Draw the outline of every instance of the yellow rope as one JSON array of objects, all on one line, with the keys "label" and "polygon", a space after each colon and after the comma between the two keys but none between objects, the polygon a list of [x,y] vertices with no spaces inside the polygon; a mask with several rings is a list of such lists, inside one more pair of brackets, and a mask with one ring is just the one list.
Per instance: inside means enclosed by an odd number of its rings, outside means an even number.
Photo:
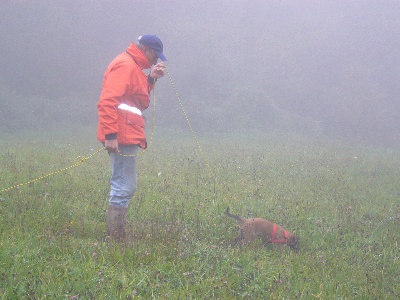
[{"label": "yellow rope", "polygon": [[[94,152],[90,155],[82,158],[76,163],[72,165],[67,167],[47,174],[23,183],[17,184],[13,186],[0,190],[0,193],[9,191],[13,189],[18,188],[22,186],[28,185],[43,179],[66,171],[73,168],[77,167],[81,165],[105,148],[102,147]],[[216,178],[214,171],[209,163],[197,137],[190,122],[189,118],[185,110],[179,95],[175,87],[174,83],[170,74],[167,68],[165,67],[170,80],[172,86],[182,111],[190,130],[193,137],[199,149],[205,163],[209,169],[213,177]],[[153,109],[152,126],[152,130],[149,141],[148,146],[152,145],[151,144],[154,133],[155,123],[156,99],[155,88],[153,91]],[[137,156],[145,152],[148,147],[135,154],[127,154],[119,153],[119,155],[126,156]]]},{"label": "yellow rope", "polygon": [[[47,174],[23,183],[17,184],[7,188],[0,190],[0,193],[7,192],[13,189],[19,188],[26,185],[29,185],[36,182],[46,178],[66,171],[79,166],[86,162],[89,159],[98,153],[102,150],[104,150],[104,148],[102,147],[94,152],[90,155],[82,158],[76,163],[64,168]],[[149,146],[150,146],[154,132],[155,117],[156,101],[155,88],[153,91],[153,100],[154,104],[153,107],[152,128],[152,132],[150,136],[149,142]],[[136,156],[144,152],[147,149],[143,149],[143,150],[135,154],[130,154],[132,155],[119,153],[119,155],[126,156]]]},{"label": "yellow rope", "polygon": [[199,149],[205,163],[209,169],[213,177],[216,178],[214,171],[211,166],[206,156],[194,131],[188,116],[185,110],[180,97],[178,93],[168,69],[165,67],[166,70],[170,80],[170,82],[172,86],[180,106],[183,114],[185,118],[190,130],[193,137]]},{"label": "yellow rope", "polygon": [[81,158],[79,161],[72,165],[67,167],[50,173],[31,180],[23,183],[17,184],[8,188],[3,188],[5,189],[0,190],[0,193],[9,191],[13,189],[18,188],[22,186],[28,185],[48,177],[58,174],[73,168],[81,165],[87,161],[89,159],[105,148],[101,148],[96,151],[91,154],[91,155]]}]

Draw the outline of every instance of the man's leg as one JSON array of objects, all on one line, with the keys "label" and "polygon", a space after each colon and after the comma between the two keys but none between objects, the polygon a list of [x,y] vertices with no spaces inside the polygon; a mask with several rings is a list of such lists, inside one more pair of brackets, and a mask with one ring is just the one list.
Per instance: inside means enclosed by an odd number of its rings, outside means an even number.
[{"label": "man's leg", "polygon": [[119,145],[120,154],[114,153],[110,153],[110,156],[112,173],[110,181],[111,187],[107,217],[107,223],[108,235],[113,239],[117,241],[123,241],[125,238],[125,232],[126,216],[129,203],[137,188],[136,163],[136,155],[138,151],[138,145]]}]

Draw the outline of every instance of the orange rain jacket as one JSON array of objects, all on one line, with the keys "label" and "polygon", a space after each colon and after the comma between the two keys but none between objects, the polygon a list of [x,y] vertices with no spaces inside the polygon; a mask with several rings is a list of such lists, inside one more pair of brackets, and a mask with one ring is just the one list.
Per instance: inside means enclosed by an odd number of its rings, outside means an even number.
[{"label": "orange rain jacket", "polygon": [[113,139],[117,138],[118,143],[126,145],[137,144],[142,148],[146,148],[145,120],[141,113],[143,110],[147,109],[150,103],[150,92],[155,86],[149,84],[148,79],[143,70],[151,67],[150,63],[146,57],[133,42],[124,53],[117,56],[109,65],[105,72],[100,100],[97,105],[99,118],[98,123],[97,137],[99,141],[103,142],[107,139]]}]

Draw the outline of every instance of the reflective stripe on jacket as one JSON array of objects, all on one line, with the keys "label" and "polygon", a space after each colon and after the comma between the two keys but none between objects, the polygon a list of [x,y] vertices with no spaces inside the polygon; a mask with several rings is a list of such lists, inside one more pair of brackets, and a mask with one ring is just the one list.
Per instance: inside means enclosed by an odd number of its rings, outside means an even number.
[{"label": "reflective stripe on jacket", "polygon": [[142,71],[151,67],[150,63],[146,57],[137,47],[133,42],[125,52],[120,54],[110,63],[105,72],[100,99],[97,105],[98,109],[98,124],[97,137],[101,142],[105,141],[107,135],[112,136],[116,134],[118,143],[127,145],[132,144],[138,144],[142,148],[146,148],[145,120],[141,113],[143,110],[147,109],[150,103],[150,90],[155,86],[149,85],[147,75]]}]

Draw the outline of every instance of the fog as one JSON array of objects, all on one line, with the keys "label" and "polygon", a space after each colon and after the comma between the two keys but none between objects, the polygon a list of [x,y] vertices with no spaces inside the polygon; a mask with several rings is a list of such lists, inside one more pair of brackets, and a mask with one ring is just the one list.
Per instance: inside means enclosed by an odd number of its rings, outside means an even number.
[{"label": "fog", "polygon": [[[103,74],[109,62],[142,34],[156,34],[163,40],[168,70],[194,128],[200,134],[227,134],[238,132],[250,134],[254,132],[274,133],[285,132],[356,143],[397,147],[400,143],[400,60],[399,56],[400,42],[400,1],[271,1],[267,0],[195,1],[134,1],[102,0],[36,1],[2,0],[0,6],[0,33],[1,45],[0,68],[0,132],[17,133],[26,129],[42,131],[59,123],[72,123],[95,128],[97,122],[96,105],[100,91]],[[187,126],[168,75],[157,82],[157,126],[172,131]]]}]

